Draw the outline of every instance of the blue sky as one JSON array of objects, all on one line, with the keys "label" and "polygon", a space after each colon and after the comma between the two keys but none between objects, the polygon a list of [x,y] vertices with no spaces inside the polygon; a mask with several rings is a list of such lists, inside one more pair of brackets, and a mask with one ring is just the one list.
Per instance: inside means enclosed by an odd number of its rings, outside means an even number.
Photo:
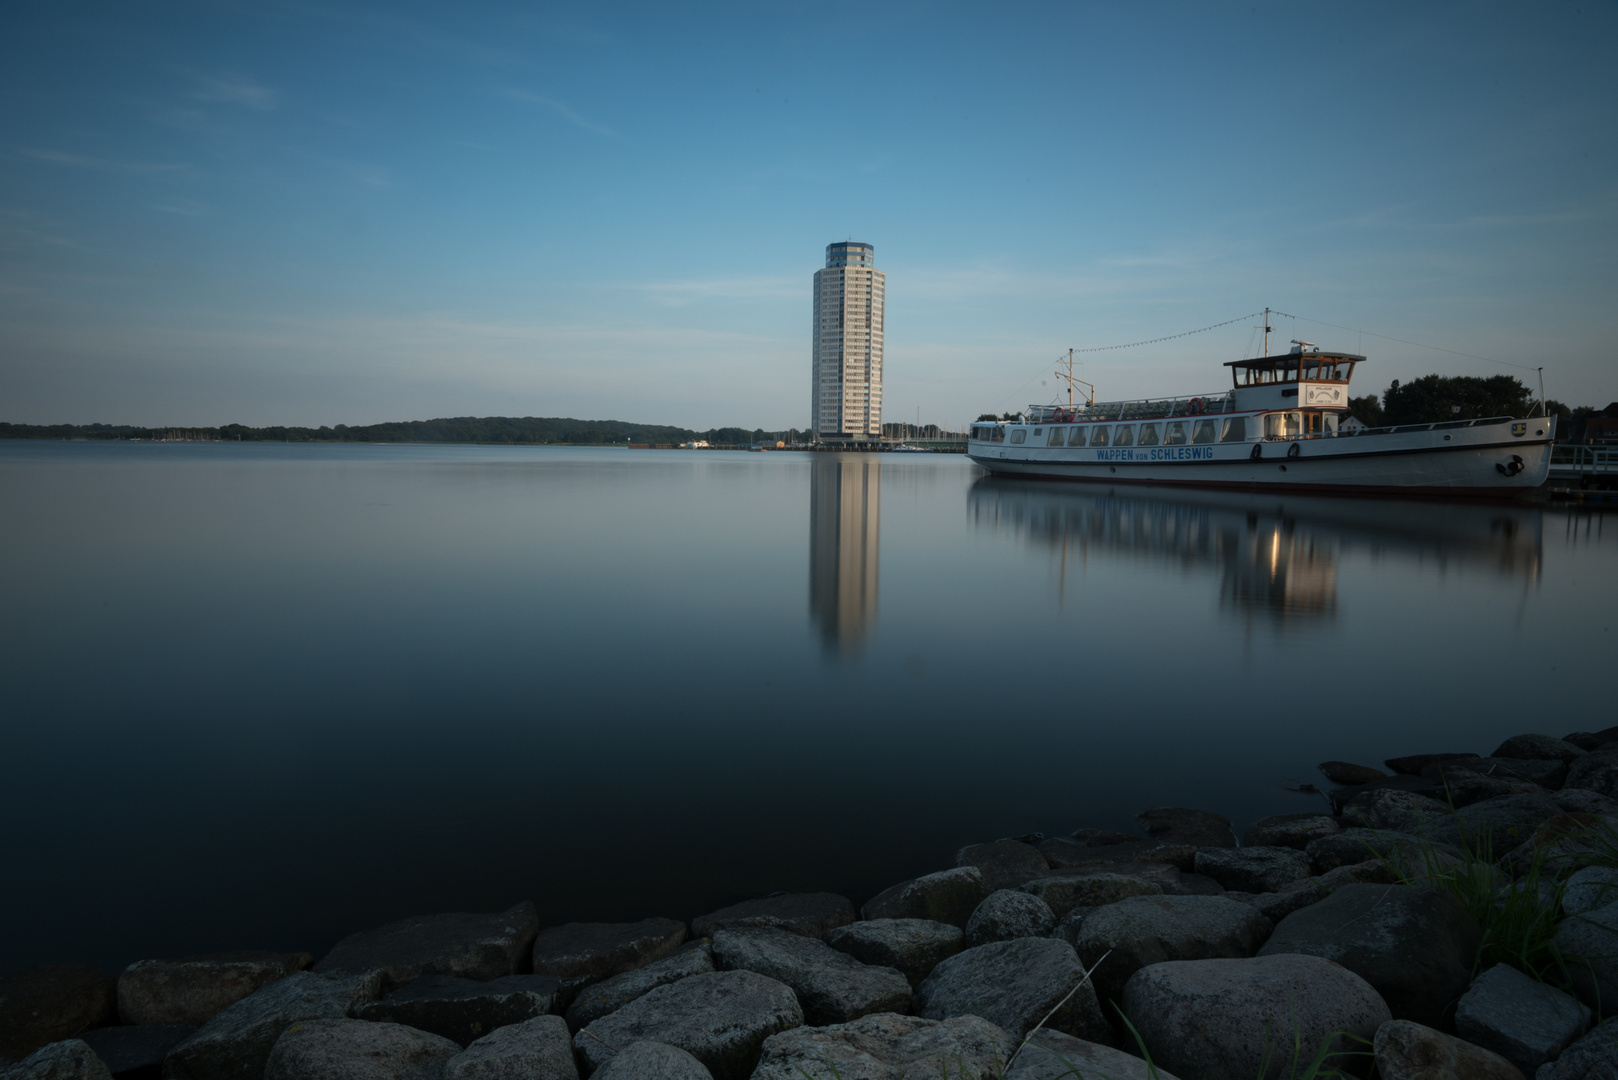
[{"label": "blue sky", "polygon": [[[1605,3],[1407,5],[1249,4],[795,5],[311,4],[267,3],[18,4],[0,19],[0,418],[16,422],[357,423],[451,415],[560,415],[706,426],[804,426],[809,406],[810,281],[832,239],[868,240],[888,276],[886,418],[952,422],[1051,398],[1058,352],[1178,333],[1271,307],[1315,321],[1276,320],[1280,335],[1368,352],[1361,391],[1422,374],[1532,373],[1320,325],[1326,322],[1545,370],[1549,396],[1578,405],[1618,399],[1617,6]],[[1211,390],[1224,384],[1219,364],[1248,352],[1254,318],[1160,346],[1088,355],[1084,372],[1106,398]]]}]

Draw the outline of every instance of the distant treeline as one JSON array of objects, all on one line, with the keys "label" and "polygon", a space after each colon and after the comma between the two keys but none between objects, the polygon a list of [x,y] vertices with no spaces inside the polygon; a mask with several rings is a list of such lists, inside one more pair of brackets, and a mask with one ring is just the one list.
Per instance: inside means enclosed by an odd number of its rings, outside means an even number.
[{"label": "distant treeline", "polygon": [[252,427],[238,424],[184,428],[97,424],[28,425],[0,423],[0,438],[33,439],[187,439],[205,441],[530,444],[607,445],[624,443],[666,445],[702,440],[717,446],[742,446],[768,440],[786,440],[797,435],[796,431],[773,432],[725,427],[700,432],[671,426],[558,418],[458,417],[357,426],[313,427],[282,426]]},{"label": "distant treeline", "polygon": [[[1348,400],[1350,411],[1361,421],[1373,427],[1475,419],[1499,416],[1524,417],[1537,412],[1539,404],[1532,389],[1515,377],[1504,375],[1485,377],[1461,376],[1450,378],[1431,373],[1402,385],[1395,379],[1382,396],[1368,395]],[[1547,402],[1547,411],[1559,417],[1557,441],[1584,441],[1589,420],[1613,414],[1614,405],[1603,409],[1587,406],[1572,408],[1553,399]]]}]

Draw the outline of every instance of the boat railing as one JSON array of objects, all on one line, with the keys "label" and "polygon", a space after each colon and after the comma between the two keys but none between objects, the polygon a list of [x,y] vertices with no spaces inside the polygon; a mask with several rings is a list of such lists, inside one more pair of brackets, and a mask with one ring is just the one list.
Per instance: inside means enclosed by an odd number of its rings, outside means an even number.
[{"label": "boat railing", "polygon": [[1317,439],[1343,438],[1406,433],[1425,431],[1444,430],[1513,421],[1513,417],[1502,416],[1465,420],[1375,427],[1363,427],[1352,430],[1325,431],[1305,433],[1265,435],[1262,441],[1279,442],[1307,441]]},{"label": "boat railing", "polygon": [[1136,399],[1069,406],[1061,405],[1031,405],[1026,415],[1031,423],[1144,420],[1234,412],[1234,394],[1229,391],[1158,399]]}]

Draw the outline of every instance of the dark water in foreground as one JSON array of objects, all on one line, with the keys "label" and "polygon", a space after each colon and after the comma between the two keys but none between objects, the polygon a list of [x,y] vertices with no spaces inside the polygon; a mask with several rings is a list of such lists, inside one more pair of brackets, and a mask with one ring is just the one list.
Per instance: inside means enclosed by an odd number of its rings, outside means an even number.
[{"label": "dark water in foreground", "polygon": [[323,950],[340,934],[425,910],[494,910],[531,897],[546,921],[690,916],[759,892],[830,888],[860,900],[892,881],[949,865],[959,843],[1025,831],[1128,826],[1138,809],[1171,803],[1220,810],[1238,823],[1321,805],[1282,788],[1321,760],[1492,747],[1507,734],[1608,726],[1618,518],[1537,508],[1154,492],[987,480],[962,457],[759,454],[522,448],[0,443],[0,866],[0,970],[63,959],[119,967],[136,958],[239,947]]}]

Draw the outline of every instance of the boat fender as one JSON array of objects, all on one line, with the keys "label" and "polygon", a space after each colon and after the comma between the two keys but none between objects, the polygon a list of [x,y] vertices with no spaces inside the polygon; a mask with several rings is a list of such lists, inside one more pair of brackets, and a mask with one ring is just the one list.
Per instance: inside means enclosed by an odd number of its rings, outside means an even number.
[{"label": "boat fender", "polygon": [[1187,411],[1189,415],[1199,415],[1203,413],[1205,408],[1204,398],[1196,397],[1191,399],[1188,404]]},{"label": "boat fender", "polygon": [[1515,476],[1522,472],[1525,467],[1523,460],[1519,455],[1513,455],[1509,463],[1497,463],[1496,468],[1503,475],[1509,477]]},{"label": "boat fender", "polygon": [[1294,459],[1299,457],[1301,453],[1301,449],[1300,444],[1294,442],[1289,448],[1286,456],[1290,459]]},{"label": "boat fender", "polygon": [[1253,460],[1259,460],[1263,458],[1262,443],[1256,443],[1253,448],[1249,457]]}]

